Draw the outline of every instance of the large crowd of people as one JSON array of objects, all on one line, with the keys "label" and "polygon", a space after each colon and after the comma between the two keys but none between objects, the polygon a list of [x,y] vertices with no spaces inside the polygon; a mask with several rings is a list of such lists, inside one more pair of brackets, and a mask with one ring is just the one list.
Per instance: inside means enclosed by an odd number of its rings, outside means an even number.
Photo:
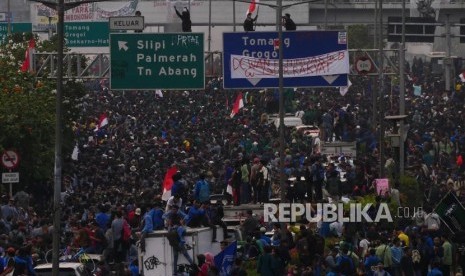
[{"label": "large crowd of people", "polygon": [[[99,266],[99,275],[108,275],[108,264],[124,264],[128,274],[137,275],[137,246],[144,248],[144,236],[156,229],[178,229],[177,254],[188,255],[182,237],[184,228],[219,225],[228,237],[221,204],[209,204],[211,194],[228,194],[228,204],[261,204],[279,196],[280,141],[277,126],[269,123],[268,116],[277,112],[279,93],[275,90],[257,90],[243,91],[244,107],[231,119],[231,108],[237,94],[221,88],[221,78],[209,81],[203,91],[111,91],[104,80],[92,87],[81,101],[79,118],[73,124],[79,155],[65,159],[63,188],[62,247],[83,248],[88,253],[103,254],[104,260]],[[425,195],[420,198],[426,216],[395,225],[346,223],[337,226],[302,222],[298,224],[266,223],[249,211],[241,225],[245,243],[230,275],[247,275],[246,268],[252,261],[257,264],[252,268],[261,275],[394,275],[450,275],[464,268],[465,254],[460,243],[434,212],[434,206],[450,191],[461,201],[465,200],[463,151],[465,143],[465,133],[462,129],[463,89],[458,81],[455,91],[445,92],[443,83],[433,78],[425,64],[416,58],[411,65],[406,95],[408,133],[405,150],[407,173],[417,180]],[[397,193],[396,201],[404,205],[398,194],[402,194],[396,150],[383,140],[387,164],[380,164],[379,124],[372,120],[373,108],[372,98],[378,89],[378,83],[368,77],[359,76],[352,79],[353,85],[344,97],[335,89],[302,89],[286,90],[284,94],[286,111],[298,115],[305,124],[319,126],[320,138],[310,138],[292,128],[285,128],[285,172],[287,180],[286,200],[296,202],[326,202],[328,198],[359,197],[377,194],[372,182],[379,177],[379,166],[384,166],[392,182],[393,194],[376,197],[377,202],[390,200]],[[3,275],[8,275],[8,268],[14,267],[15,275],[33,275],[32,266],[44,259],[51,247],[52,235],[50,189],[19,191],[14,198],[3,197],[0,221],[0,244],[6,260]],[[322,157],[321,147],[334,141],[357,141],[357,158],[345,156]],[[385,89],[393,92],[380,97],[386,115],[398,115],[398,89],[394,86]],[[189,260],[198,267],[197,276],[215,272],[211,256],[203,254]],[[172,196],[166,201],[162,200],[163,184],[167,171],[174,166],[177,170],[173,177]],[[99,127],[99,119],[103,113],[109,121],[107,125]],[[124,229],[128,223],[132,234],[127,238]]]}]

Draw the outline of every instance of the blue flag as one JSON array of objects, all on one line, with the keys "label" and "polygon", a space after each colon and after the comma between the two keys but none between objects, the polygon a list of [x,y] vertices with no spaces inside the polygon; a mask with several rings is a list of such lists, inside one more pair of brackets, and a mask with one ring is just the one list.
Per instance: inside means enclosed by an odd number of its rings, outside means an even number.
[{"label": "blue flag", "polygon": [[214,261],[215,265],[219,270],[220,272],[220,276],[227,276],[231,275],[231,271],[233,266],[237,250],[237,241],[235,241],[232,243],[221,252],[217,255],[214,257]]}]

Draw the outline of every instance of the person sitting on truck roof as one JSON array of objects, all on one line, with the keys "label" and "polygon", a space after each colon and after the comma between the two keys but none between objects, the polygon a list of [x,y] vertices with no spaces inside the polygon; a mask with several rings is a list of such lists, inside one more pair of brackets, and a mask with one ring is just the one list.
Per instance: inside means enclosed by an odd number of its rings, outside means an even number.
[{"label": "person sitting on truck roof", "polygon": [[217,232],[216,225],[218,225],[222,227],[223,231],[223,238],[225,239],[229,237],[227,231],[227,225],[223,222],[222,218],[224,217],[224,212],[223,207],[219,204],[215,205],[211,205],[210,202],[204,202],[206,214],[210,226],[212,229],[213,233],[212,238],[212,242],[217,242],[216,237],[217,239]]},{"label": "person sitting on truck roof", "polygon": [[170,210],[168,212],[164,213],[162,217],[165,221],[165,225],[168,227],[170,225],[170,221],[176,218],[180,217],[181,220],[185,220],[187,219],[187,215],[183,212],[180,210],[178,205],[172,205]]},{"label": "person sitting on truck roof", "polygon": [[200,203],[199,201],[195,200],[193,206],[190,207],[187,215],[186,224],[189,227],[196,228],[194,227],[199,227],[203,225],[205,226],[209,226],[208,219],[205,209],[205,205]]},{"label": "person sitting on truck roof", "polygon": [[165,210],[165,212],[168,212],[170,210],[173,205],[177,205],[180,210],[182,208],[182,204],[183,202],[182,197],[181,197],[177,194],[172,196],[168,199]]}]

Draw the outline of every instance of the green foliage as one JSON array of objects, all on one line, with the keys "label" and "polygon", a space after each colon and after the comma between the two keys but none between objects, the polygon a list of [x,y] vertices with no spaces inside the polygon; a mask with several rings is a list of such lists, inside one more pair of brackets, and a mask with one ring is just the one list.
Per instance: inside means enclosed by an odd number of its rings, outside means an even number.
[{"label": "green foliage", "polygon": [[367,25],[352,25],[348,27],[348,48],[351,49],[372,49],[373,47],[373,39],[370,39],[370,35],[369,30]]},{"label": "green foliage", "polygon": [[[20,172],[21,186],[38,181],[51,179],[53,175],[55,142],[55,127],[56,83],[55,79],[36,79],[33,72],[21,72],[20,68],[24,58],[29,41],[34,36],[31,34],[14,34],[7,38],[6,42],[0,46],[0,151],[7,149],[15,149],[21,157],[19,167],[14,170]],[[72,149],[73,139],[69,124],[77,114],[77,100],[84,94],[84,88],[81,83],[74,81],[69,81],[63,84],[63,103],[64,137],[63,156],[69,156]],[[42,43],[36,40],[36,52],[44,48]]]},{"label": "green foliage", "polygon": [[400,186],[399,188],[401,196],[401,202],[402,206],[413,207],[423,206],[422,205],[423,191],[420,190],[419,185],[415,178],[411,176],[401,176],[400,179]]}]

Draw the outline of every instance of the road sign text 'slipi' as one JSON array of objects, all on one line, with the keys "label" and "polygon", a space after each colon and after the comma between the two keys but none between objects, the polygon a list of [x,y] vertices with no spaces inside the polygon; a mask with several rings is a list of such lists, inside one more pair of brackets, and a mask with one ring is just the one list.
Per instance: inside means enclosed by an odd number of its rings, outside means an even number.
[{"label": "road sign text 'slipi'", "polygon": [[151,33],[140,33],[130,34],[112,33],[110,36],[110,50],[111,72],[110,83],[111,89],[204,89],[204,37],[203,33]]}]

